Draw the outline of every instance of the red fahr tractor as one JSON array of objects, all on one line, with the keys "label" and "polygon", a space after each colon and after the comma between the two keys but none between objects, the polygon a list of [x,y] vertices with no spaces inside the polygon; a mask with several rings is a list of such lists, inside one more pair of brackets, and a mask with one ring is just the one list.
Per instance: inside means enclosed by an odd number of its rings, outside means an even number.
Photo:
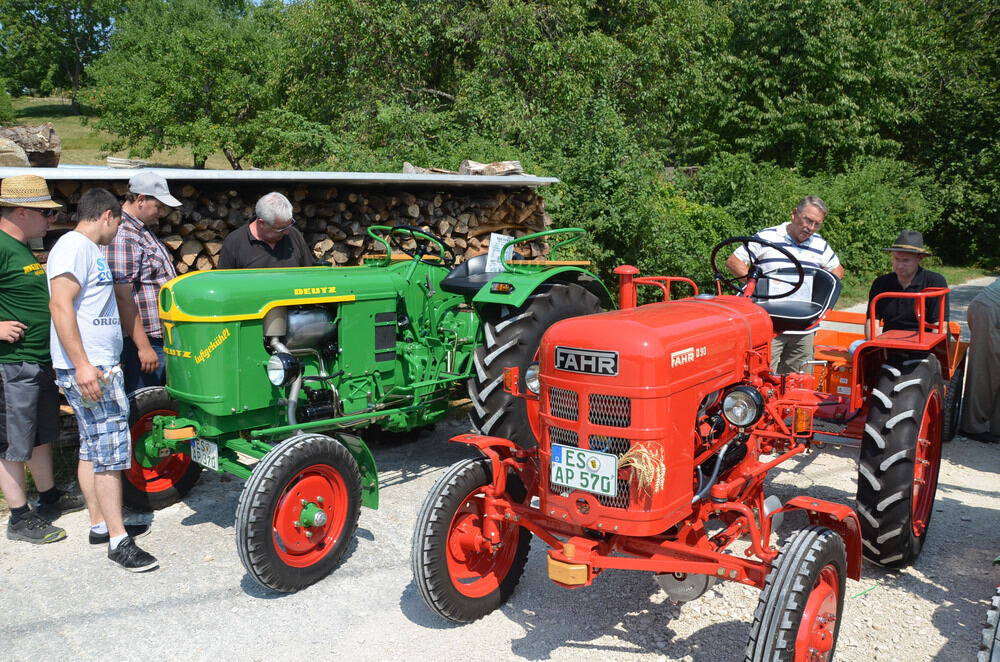
[{"label": "red fahr tractor", "polygon": [[[928,531],[940,460],[945,392],[961,348],[946,322],[927,325],[925,313],[933,297],[944,321],[944,288],[911,296],[923,326],[915,332],[888,331],[848,352],[849,334],[826,337],[846,344],[818,348],[828,356],[803,372],[777,376],[770,371],[771,340],[778,331],[810,329],[835,302],[840,282],[825,272],[808,273],[792,255],[772,244],[796,264],[791,276],[766,276],[752,263],[746,283],[722,276],[715,264],[720,248],[763,241],[741,236],[717,245],[711,259],[721,294],[700,296],[691,280],[667,277],[637,277],[633,267],[619,267],[621,310],[556,322],[544,335],[535,362],[522,371],[512,367],[505,373],[505,389],[523,398],[538,444],[530,448],[504,438],[467,434],[451,439],[477,447],[485,457],[456,463],[435,484],[419,511],[412,551],[414,580],[429,608],[448,620],[471,623],[507,601],[524,570],[532,534],[547,543],[549,579],[569,589],[589,585],[605,568],[650,571],[672,601],[697,599],[717,580],[735,581],[762,589],[747,648],[746,660],[829,660],[833,654],[843,606],[846,577],[860,579],[863,554],[881,565],[898,566],[914,562]],[[786,503],[764,493],[766,473],[786,460],[828,442],[861,447],[856,511],[847,505],[797,495]],[[804,511],[810,525],[789,535],[780,549],[770,542],[781,512]],[[635,306],[637,285],[656,285],[665,293],[663,302]],[[668,301],[670,284],[686,280],[696,295]],[[737,294],[721,295],[722,284]],[[807,284],[809,296],[795,296]]]}]

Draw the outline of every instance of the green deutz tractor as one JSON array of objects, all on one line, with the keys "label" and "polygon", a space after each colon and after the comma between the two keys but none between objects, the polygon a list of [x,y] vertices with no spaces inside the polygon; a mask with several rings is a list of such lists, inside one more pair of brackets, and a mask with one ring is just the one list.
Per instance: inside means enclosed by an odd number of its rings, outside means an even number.
[{"label": "green deutz tractor", "polygon": [[[543,332],[555,321],[611,307],[610,295],[595,275],[574,264],[500,258],[505,271],[487,271],[487,254],[459,263],[439,236],[411,226],[372,226],[368,234],[384,247],[385,256],[359,267],[226,270],[191,273],[167,282],[159,296],[168,378],[166,388],[142,388],[130,396],[134,460],[124,482],[125,503],[134,508],[160,508],[178,501],[191,489],[203,467],[247,479],[235,514],[238,554],[252,579],[277,591],[294,591],[318,581],[336,567],[354,536],[361,506],[378,507],[378,480],[373,456],[359,435],[375,429],[397,434],[427,426],[447,416],[457,383],[466,382],[473,405],[470,418],[479,431],[535,444],[522,399],[513,398],[502,386],[504,367],[531,363]],[[515,239],[511,248],[543,237],[554,251],[583,237],[583,229],[555,229]],[[410,259],[394,260],[393,248]]]}]

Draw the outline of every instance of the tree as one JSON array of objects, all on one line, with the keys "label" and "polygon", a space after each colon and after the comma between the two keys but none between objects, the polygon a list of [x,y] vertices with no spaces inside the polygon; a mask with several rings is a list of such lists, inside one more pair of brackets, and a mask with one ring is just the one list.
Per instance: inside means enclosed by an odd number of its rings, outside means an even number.
[{"label": "tree", "polygon": [[67,87],[73,90],[73,110],[79,113],[76,97],[84,81],[85,68],[106,48],[114,17],[124,4],[123,0],[0,0],[0,66],[16,91],[37,90],[43,93],[48,93],[59,87]]},{"label": "tree", "polygon": [[299,139],[303,131],[326,132],[324,127],[290,111],[275,115],[284,98],[274,79],[275,58],[281,43],[281,4],[276,2],[254,5],[237,0],[131,0],[115,25],[109,50],[89,69],[95,83],[87,97],[99,116],[93,125],[116,136],[102,148],[112,151],[128,148],[133,155],[146,156],[157,150],[187,147],[194,152],[194,166],[201,169],[209,155],[221,150],[234,169],[240,169],[252,154],[272,165],[278,161],[258,149],[258,139],[266,134],[267,141],[296,167],[324,159],[330,136],[325,135],[304,144],[301,150],[284,149],[283,142]]}]

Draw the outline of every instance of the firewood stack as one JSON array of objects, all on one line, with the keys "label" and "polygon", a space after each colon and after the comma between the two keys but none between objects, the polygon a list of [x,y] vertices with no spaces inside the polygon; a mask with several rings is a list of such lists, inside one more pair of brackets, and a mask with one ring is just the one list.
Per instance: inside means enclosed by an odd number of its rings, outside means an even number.
[{"label": "firewood stack", "polygon": [[[252,219],[257,198],[275,189],[286,195],[293,205],[297,228],[303,233],[317,260],[325,260],[336,266],[358,265],[366,254],[384,253],[383,246],[369,237],[366,231],[370,225],[414,226],[439,235],[460,261],[488,250],[490,234],[494,232],[519,237],[546,229],[551,223],[542,198],[532,188],[512,189],[498,187],[403,191],[391,187],[342,190],[328,185],[238,186],[230,182],[202,182],[182,184],[171,182],[171,191],[183,204],[161,221],[157,233],[173,253],[178,273],[215,268],[225,235]],[[94,182],[53,181],[53,196],[71,211],[59,215],[55,228],[71,228],[75,220],[75,204],[86,189],[103,186],[123,198],[127,188],[127,182]],[[548,255],[545,242],[534,241],[519,249],[524,257],[540,259]],[[411,249],[414,241],[404,242]]]}]

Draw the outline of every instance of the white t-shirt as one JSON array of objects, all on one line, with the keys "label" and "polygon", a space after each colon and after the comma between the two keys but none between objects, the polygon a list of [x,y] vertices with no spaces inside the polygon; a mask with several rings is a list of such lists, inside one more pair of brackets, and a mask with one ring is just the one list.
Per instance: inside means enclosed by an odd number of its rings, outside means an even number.
[{"label": "white t-shirt", "polygon": [[[52,279],[63,274],[71,274],[81,286],[81,291],[74,300],[77,321],[84,349],[90,363],[95,366],[115,365],[119,363],[122,346],[122,330],[114,290],[112,273],[99,246],[79,232],[71,231],[62,236],[56,243],[49,254],[46,267],[50,296]],[[60,342],[53,323],[50,329],[50,347],[54,368],[75,369]]]}]

